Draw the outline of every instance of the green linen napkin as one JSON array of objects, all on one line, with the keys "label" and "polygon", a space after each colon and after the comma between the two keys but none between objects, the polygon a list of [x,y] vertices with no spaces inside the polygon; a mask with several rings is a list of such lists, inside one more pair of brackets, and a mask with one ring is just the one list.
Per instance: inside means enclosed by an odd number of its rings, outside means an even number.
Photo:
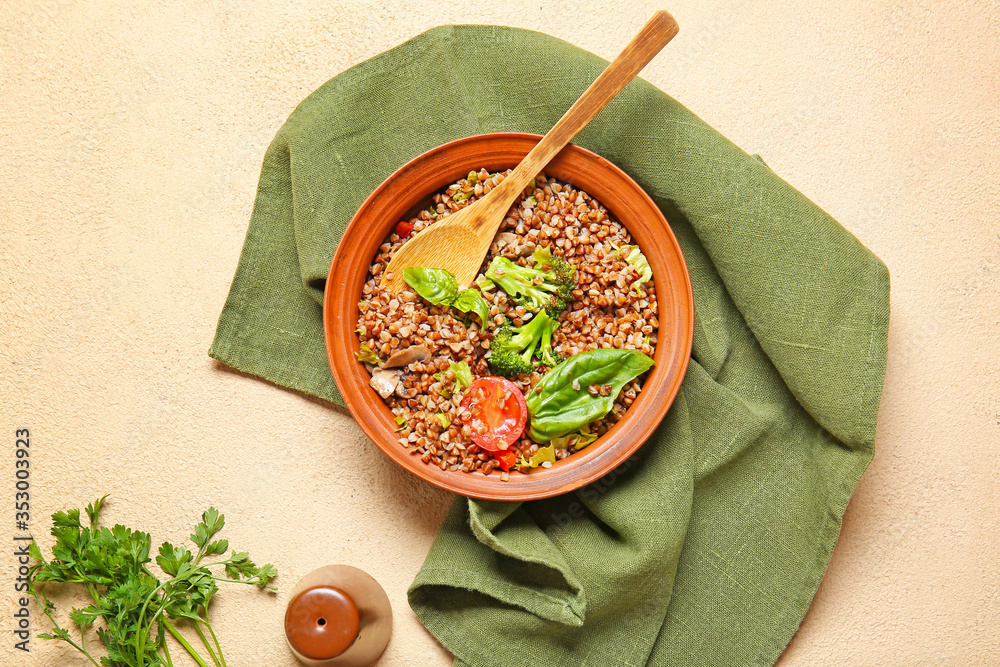
[{"label": "green linen napkin", "polygon": [[[629,172],[662,208],[680,242],[692,276],[697,311],[691,365],[675,403],[651,440],[614,472],[573,494],[519,505],[457,499],[410,591],[410,604],[423,623],[464,665],[761,665],[775,662],[804,616],[829,560],[848,499],[873,454],[876,416],[885,369],[889,282],[887,268],[841,226],[760,162],[746,154],[668,96],[639,79],[631,84],[574,140]],[[328,265],[347,223],[367,195],[398,166],[431,147],[465,135],[495,131],[546,132],[604,67],[605,61],[557,39],[524,30],[485,26],[448,26],[431,30],[330,80],[298,106],[267,151],[246,242],[210,355],[245,372],[342,404],[325,358],[320,305]]]}]

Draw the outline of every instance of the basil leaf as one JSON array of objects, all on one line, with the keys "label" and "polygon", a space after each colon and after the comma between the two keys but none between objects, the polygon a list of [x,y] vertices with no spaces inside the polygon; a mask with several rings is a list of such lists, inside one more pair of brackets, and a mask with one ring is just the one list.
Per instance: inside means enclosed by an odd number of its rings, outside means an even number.
[{"label": "basil leaf", "polygon": [[467,312],[472,311],[480,317],[484,328],[488,325],[490,305],[477,290],[471,289],[466,289],[461,291],[450,305],[455,308],[463,312]]},{"label": "basil leaf", "polygon": [[422,297],[432,304],[436,305],[443,304],[449,305],[454,300],[458,293],[458,286],[456,278],[448,271],[443,269],[414,267],[410,266],[404,269],[403,273],[404,281],[413,288]]},{"label": "basil leaf", "polygon": [[[535,442],[548,442],[554,438],[576,431],[593,421],[604,417],[611,409],[618,394],[626,384],[650,368],[654,363],[652,359],[641,353],[633,350],[599,349],[575,355],[557,365],[531,390],[526,398],[531,423],[530,436]],[[613,389],[607,396],[591,395],[588,386],[595,385],[610,385]]]},{"label": "basil leaf", "polygon": [[473,312],[480,317],[484,327],[488,326],[490,305],[477,290],[471,288],[459,291],[457,281],[453,274],[445,269],[413,267],[406,267],[403,272],[404,281],[413,288],[419,295],[432,304],[452,306],[462,312]]}]

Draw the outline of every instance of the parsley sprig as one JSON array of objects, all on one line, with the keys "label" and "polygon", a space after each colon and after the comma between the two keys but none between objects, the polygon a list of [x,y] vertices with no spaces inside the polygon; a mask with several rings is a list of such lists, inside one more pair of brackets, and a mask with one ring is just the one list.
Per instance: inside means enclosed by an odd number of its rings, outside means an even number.
[{"label": "parsley sprig", "polygon": [[[226,539],[213,539],[225,525],[224,516],[210,506],[190,537],[196,550],[163,542],[155,561],[167,578],[161,581],[150,569],[151,535],[119,525],[110,528],[98,526],[106,496],[86,506],[89,525],[82,523],[78,508],[54,513],[51,532],[55,539],[51,559],[46,560],[35,542],[29,546],[30,555],[39,562],[29,569],[29,590],[53,626],[51,631],[37,635],[42,639],[64,641],[86,656],[95,667],[173,667],[166,637],[169,633],[201,667],[228,667],[209,619],[209,607],[220,582],[248,584],[275,591],[269,582],[278,575],[273,565],[256,566],[245,552],[232,551],[230,557],[211,561],[205,559],[221,556],[230,548]],[[70,611],[69,618],[79,630],[79,641],[55,619],[56,607],[45,594],[45,583],[81,584],[93,600],[88,606]],[[97,660],[85,644],[86,629],[94,625],[107,654]],[[177,629],[182,623],[191,625],[203,645],[208,661]]]}]

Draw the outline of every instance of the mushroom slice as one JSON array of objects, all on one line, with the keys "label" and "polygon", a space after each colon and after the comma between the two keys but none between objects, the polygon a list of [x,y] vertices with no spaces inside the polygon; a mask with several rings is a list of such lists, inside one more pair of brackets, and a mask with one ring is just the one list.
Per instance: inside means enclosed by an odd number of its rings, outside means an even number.
[{"label": "mushroom slice", "polygon": [[518,245],[515,249],[515,254],[519,257],[525,257],[533,254],[537,247],[535,243],[531,241],[526,241],[525,243]]},{"label": "mushroom slice", "polygon": [[406,388],[403,382],[399,382],[395,388],[395,394],[399,397],[405,399],[409,399],[413,398],[417,395],[418,391],[416,387]]},{"label": "mushroom slice", "polygon": [[419,361],[425,361],[431,358],[431,353],[429,349],[422,345],[415,345],[402,350],[398,350],[391,355],[383,365],[383,369],[387,369],[405,367],[412,363]]},{"label": "mushroom slice", "polygon": [[494,254],[501,254],[512,257],[524,257],[532,254],[536,248],[536,244],[530,241],[522,241],[521,237],[513,233],[507,232],[502,232],[495,235],[491,251]]},{"label": "mushroom slice", "polygon": [[376,370],[371,377],[370,384],[383,399],[389,397],[401,385],[400,380],[401,373],[398,371]]},{"label": "mushroom slice", "polygon": [[491,247],[491,251],[495,253],[505,246],[516,246],[518,242],[518,238],[517,235],[509,232],[500,232],[494,238]]}]

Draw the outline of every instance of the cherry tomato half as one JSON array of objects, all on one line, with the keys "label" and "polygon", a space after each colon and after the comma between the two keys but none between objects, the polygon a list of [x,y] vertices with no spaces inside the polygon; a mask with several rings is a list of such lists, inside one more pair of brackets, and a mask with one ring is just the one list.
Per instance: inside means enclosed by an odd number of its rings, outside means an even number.
[{"label": "cherry tomato half", "polygon": [[461,402],[462,410],[468,409],[472,416],[465,421],[471,428],[473,442],[485,450],[492,452],[504,451],[518,440],[523,432],[527,419],[527,407],[523,395],[511,381],[504,378],[490,376],[478,378],[472,382]]},{"label": "cherry tomato half", "polygon": [[408,237],[412,232],[415,226],[411,223],[406,221],[401,221],[395,226],[395,231],[398,237],[402,239]]}]

